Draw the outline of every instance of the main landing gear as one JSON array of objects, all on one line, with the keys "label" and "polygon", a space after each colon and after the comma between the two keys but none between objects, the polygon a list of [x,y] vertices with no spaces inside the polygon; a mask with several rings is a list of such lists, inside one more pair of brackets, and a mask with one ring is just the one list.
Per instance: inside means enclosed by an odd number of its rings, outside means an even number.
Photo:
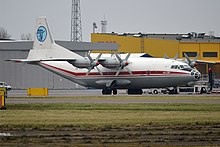
[{"label": "main landing gear", "polygon": [[175,86],[173,89],[166,89],[169,91],[168,94],[178,94],[178,90]]},{"label": "main landing gear", "polygon": [[109,95],[114,94],[112,95],[117,95],[117,89],[113,88],[114,89],[110,88],[105,88],[102,90],[102,94],[105,95]]},{"label": "main landing gear", "polygon": [[[117,89],[115,88],[105,88],[102,90],[102,94],[105,95],[113,95],[111,94],[116,95],[117,95]],[[142,95],[143,94],[143,90],[141,89],[128,89],[127,91],[128,95]]]},{"label": "main landing gear", "polygon": [[128,89],[127,92],[128,94],[133,95],[142,95],[143,94],[143,90],[141,89]]}]

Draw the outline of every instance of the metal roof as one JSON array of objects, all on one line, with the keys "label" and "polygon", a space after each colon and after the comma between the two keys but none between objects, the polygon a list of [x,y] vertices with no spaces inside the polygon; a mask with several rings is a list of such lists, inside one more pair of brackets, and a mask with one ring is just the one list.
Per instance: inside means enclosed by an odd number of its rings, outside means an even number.
[{"label": "metal roof", "polygon": [[[63,41],[54,41],[58,44],[70,50],[75,51],[82,51],[99,50],[118,50],[119,46],[118,44],[112,43],[97,43],[85,42],[81,42]],[[10,40],[4,41],[6,40],[1,40],[0,43],[0,50],[29,50],[31,49],[33,45],[33,41],[18,41]]]},{"label": "metal roof", "polygon": [[213,36],[207,35],[204,34],[206,33],[198,33],[194,34],[190,33],[180,34],[171,34],[167,33],[163,34],[151,33],[147,34],[143,33],[117,33],[111,32],[113,33],[101,33],[104,35],[109,35],[122,36],[126,36],[138,38],[147,38],[156,39],[169,40],[173,40],[183,42],[195,42],[204,43],[202,42],[209,43],[219,43],[220,41],[220,37]]}]

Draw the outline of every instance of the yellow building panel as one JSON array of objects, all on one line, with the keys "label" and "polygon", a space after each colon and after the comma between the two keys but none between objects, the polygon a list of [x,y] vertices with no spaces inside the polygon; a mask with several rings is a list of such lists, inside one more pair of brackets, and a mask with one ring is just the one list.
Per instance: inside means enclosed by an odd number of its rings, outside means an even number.
[{"label": "yellow building panel", "polygon": [[[137,38],[130,36],[131,37],[127,36],[120,36],[104,34],[92,34],[91,41],[93,42],[110,43],[115,43],[119,44],[119,48],[118,52],[123,53],[140,53],[141,51],[141,38]],[[107,51],[101,51],[104,52],[109,52]]]},{"label": "yellow building panel", "polygon": [[165,53],[168,57],[173,58],[178,52],[178,42],[173,40],[163,40],[155,39],[145,38],[144,41],[144,52],[149,54],[155,57],[164,57],[164,55]]},{"label": "yellow building panel", "polygon": [[[219,59],[219,54],[220,56],[219,49],[220,51],[219,47],[219,43],[201,43],[200,45],[200,49],[201,59],[204,60],[213,60],[214,61]],[[217,57],[205,57],[202,55],[206,52],[207,53],[208,52],[217,53]]]},{"label": "yellow building panel", "polygon": [[118,40],[115,42],[119,44],[119,52],[122,53],[140,53],[141,51],[141,42],[140,40],[142,39],[138,38],[130,37],[121,36],[117,36],[116,39]]},{"label": "yellow building panel", "polygon": [[[181,42],[174,40],[157,39],[149,38],[142,38],[131,36],[122,36],[115,34],[99,34],[93,33],[95,34],[91,34],[91,41],[94,42],[112,43],[116,43],[119,44],[119,48],[118,52],[125,53],[142,53],[144,52],[156,57],[164,57],[165,53],[168,57],[173,58],[177,53],[179,54],[178,58],[185,58],[183,54],[183,52],[192,52],[199,53],[200,57],[197,59],[202,60],[215,61],[219,62],[220,58],[220,43],[212,42],[205,42],[207,43],[201,42]],[[203,52],[217,52],[217,57],[203,57]]]},{"label": "yellow building panel", "polygon": [[[195,52],[200,54],[200,56],[201,56],[200,51],[200,47],[199,43],[194,43],[184,42],[180,42],[179,47],[179,49],[180,57],[184,58],[183,52]],[[200,57],[198,58],[199,60],[200,58]]]}]

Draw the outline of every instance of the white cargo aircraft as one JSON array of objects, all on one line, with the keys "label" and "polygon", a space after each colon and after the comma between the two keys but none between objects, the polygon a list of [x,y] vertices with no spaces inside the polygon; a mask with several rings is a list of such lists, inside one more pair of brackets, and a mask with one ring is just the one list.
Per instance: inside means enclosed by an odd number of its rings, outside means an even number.
[{"label": "white cargo aircraft", "polygon": [[47,22],[45,17],[37,18],[33,48],[29,53],[27,59],[10,59],[10,61],[19,62],[38,65],[63,77],[86,87],[90,87],[95,88],[102,89],[102,94],[104,95],[117,94],[117,89],[127,89],[128,94],[141,94],[143,93],[142,89],[149,88],[166,88],[171,87],[175,88],[182,85],[186,85],[193,82],[199,80],[200,76],[200,72],[193,68],[188,65],[188,64],[171,59],[157,58],[140,57],[139,54],[132,54],[122,55],[116,54],[112,55],[108,54],[107,55],[97,54],[87,54],[87,57],[81,56],[61,46],[57,45],[54,41]]}]

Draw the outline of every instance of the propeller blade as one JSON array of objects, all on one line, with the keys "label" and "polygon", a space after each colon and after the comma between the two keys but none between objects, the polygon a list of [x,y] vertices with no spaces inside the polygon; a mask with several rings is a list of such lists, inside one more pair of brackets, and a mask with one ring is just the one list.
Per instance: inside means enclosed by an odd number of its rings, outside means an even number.
[{"label": "propeller blade", "polygon": [[120,63],[123,62],[123,61],[120,56],[116,53],[117,54],[115,54],[117,58],[120,62]]},{"label": "propeller blade", "polygon": [[190,59],[186,53],[184,53],[184,55],[187,60],[189,64],[191,64],[191,60]]},{"label": "propeller blade", "polygon": [[101,75],[103,75],[103,74],[99,68],[97,66],[96,68]]},{"label": "propeller blade", "polygon": [[193,61],[196,62],[199,56],[198,52],[197,55],[194,59]]},{"label": "propeller blade", "polygon": [[99,59],[102,55],[102,53],[101,53],[96,57],[95,61],[98,61]]},{"label": "propeller blade", "polygon": [[90,67],[87,72],[86,75],[87,77],[91,71],[93,68],[94,67]]},{"label": "propeller blade", "polygon": [[131,76],[132,74],[132,73],[130,69],[126,67],[125,66],[126,70],[130,73]]},{"label": "propeller blade", "polygon": [[130,54],[129,52],[125,59],[126,62],[130,56],[131,52]]},{"label": "propeller blade", "polygon": [[178,59],[178,55],[180,54],[177,53],[174,58],[174,60],[177,60]]},{"label": "propeller blade", "polygon": [[118,70],[115,76],[118,76],[123,67],[121,66]]},{"label": "propeller blade", "polygon": [[169,59],[169,57],[165,54],[164,53],[164,58],[167,59]]},{"label": "propeller blade", "polygon": [[94,61],[88,52],[87,53],[87,57],[89,58],[90,62],[93,62]]}]

